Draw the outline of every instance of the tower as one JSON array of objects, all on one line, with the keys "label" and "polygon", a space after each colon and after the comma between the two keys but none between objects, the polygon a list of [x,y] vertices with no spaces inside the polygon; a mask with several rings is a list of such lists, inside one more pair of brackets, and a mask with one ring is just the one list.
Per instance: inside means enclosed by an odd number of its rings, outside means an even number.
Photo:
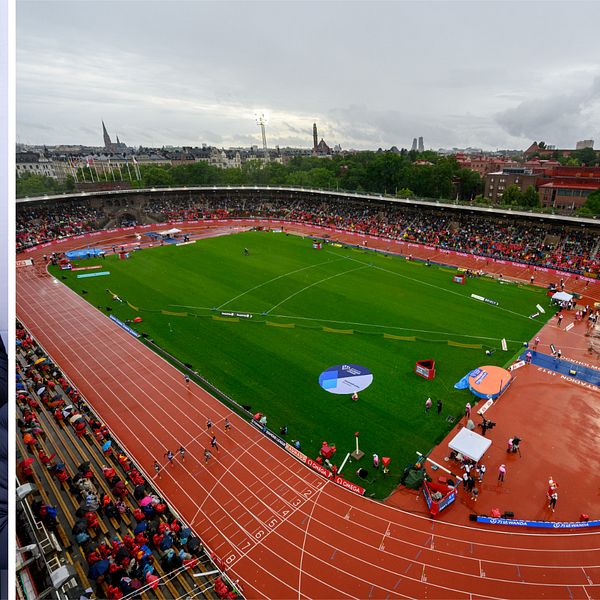
[{"label": "tower", "polygon": [[111,140],[104,123],[102,119],[103,136],[105,149],[110,151],[112,148],[112,144]]},{"label": "tower", "polygon": [[417,138],[413,138],[412,146],[411,150],[413,151],[417,151]]},{"label": "tower", "polygon": [[257,123],[261,128],[263,146],[263,150],[266,158],[267,155],[267,147],[266,136],[265,125],[266,121],[263,113],[257,118]]},{"label": "tower", "polygon": [[423,138],[424,137],[419,137],[418,142],[418,150],[419,152],[423,152],[424,151]]},{"label": "tower", "polygon": [[313,151],[315,151],[316,152],[318,144],[318,141],[317,126],[315,122],[313,125]]}]

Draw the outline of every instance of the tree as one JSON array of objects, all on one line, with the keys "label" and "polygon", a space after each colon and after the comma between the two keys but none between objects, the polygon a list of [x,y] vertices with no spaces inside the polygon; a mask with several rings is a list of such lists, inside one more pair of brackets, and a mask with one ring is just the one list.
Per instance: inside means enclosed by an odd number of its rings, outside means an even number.
[{"label": "tree", "polygon": [[534,186],[529,186],[522,194],[521,200],[522,206],[536,208],[540,206],[540,200],[539,195]]},{"label": "tree", "polygon": [[587,147],[574,151],[573,156],[575,158],[583,165],[587,166],[591,166],[597,163],[598,159],[596,153],[593,148]]},{"label": "tree", "polygon": [[501,199],[502,204],[508,206],[520,206],[522,203],[522,193],[517,185],[514,184],[507,187],[504,192]]},{"label": "tree", "polygon": [[407,188],[402,188],[397,191],[396,196],[396,197],[401,198],[407,198],[414,197],[414,193],[411,189]]},{"label": "tree", "polygon": [[587,214],[600,215],[600,189],[599,189],[589,194],[583,208],[586,209]]},{"label": "tree", "polygon": [[458,171],[457,176],[459,183],[459,194],[461,199],[466,200],[472,200],[477,195],[483,193],[483,182],[478,172],[463,168]]}]

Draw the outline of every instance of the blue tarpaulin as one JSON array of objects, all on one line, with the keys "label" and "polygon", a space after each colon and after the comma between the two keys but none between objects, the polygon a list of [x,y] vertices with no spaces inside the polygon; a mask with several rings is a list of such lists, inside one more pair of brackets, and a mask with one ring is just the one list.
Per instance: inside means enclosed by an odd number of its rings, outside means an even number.
[{"label": "blue tarpaulin", "polygon": [[69,259],[73,260],[91,258],[105,254],[105,251],[97,248],[82,248],[82,249],[67,251],[64,255]]},{"label": "blue tarpaulin", "polygon": [[469,387],[469,378],[473,371],[471,371],[465,375],[461,380],[454,385],[455,390],[456,389],[468,389]]},{"label": "blue tarpaulin", "polygon": [[532,350],[527,350],[522,353],[519,358],[526,361],[527,353],[531,352],[532,357],[531,364],[577,379],[595,386],[600,386],[600,370],[592,367],[549,355]]}]

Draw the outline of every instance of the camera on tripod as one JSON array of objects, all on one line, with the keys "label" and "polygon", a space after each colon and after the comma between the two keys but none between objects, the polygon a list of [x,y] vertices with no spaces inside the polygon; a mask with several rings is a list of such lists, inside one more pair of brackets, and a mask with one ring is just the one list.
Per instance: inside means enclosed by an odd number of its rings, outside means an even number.
[{"label": "camera on tripod", "polygon": [[486,418],[482,417],[482,423],[478,425],[485,431],[487,429],[491,429],[496,426],[496,422],[494,422],[490,420],[484,419]]}]

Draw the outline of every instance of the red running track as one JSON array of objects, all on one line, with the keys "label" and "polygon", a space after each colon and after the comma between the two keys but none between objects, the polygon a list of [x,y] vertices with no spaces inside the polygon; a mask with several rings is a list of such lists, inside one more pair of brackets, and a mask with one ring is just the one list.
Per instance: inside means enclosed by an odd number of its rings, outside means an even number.
[{"label": "red running track", "polygon": [[[164,463],[163,453],[182,444],[187,448],[186,462],[163,467],[161,479],[154,479],[155,487],[225,563],[232,578],[241,580],[248,598],[600,598],[600,535],[594,532],[557,533],[488,529],[433,520],[350,493],[310,471],[198,386],[187,389],[179,372],[66,287],[38,270],[26,267],[17,269],[17,314],[92,405],[137,463],[149,474],[155,458]],[[205,424],[210,417],[221,449],[206,465],[201,454],[211,439]],[[222,427],[226,416],[231,420],[232,430],[226,433]]]}]

